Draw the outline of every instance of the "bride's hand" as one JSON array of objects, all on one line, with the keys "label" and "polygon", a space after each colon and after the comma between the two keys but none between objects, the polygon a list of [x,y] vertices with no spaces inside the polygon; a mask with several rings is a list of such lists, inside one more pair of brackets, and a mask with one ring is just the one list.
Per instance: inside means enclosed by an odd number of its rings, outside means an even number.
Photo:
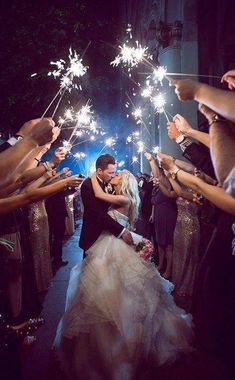
[{"label": "bride's hand", "polygon": [[130,232],[126,229],[122,234],[121,237],[128,245],[132,245],[134,244],[132,236]]}]

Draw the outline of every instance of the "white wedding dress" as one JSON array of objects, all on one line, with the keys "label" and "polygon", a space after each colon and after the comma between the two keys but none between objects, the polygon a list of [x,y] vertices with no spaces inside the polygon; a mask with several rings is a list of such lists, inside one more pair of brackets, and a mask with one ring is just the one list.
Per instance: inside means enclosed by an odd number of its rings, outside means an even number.
[{"label": "white wedding dress", "polygon": [[[87,252],[87,256],[82,265],[73,267],[67,292],[66,309],[57,329],[57,334],[54,344],[55,353],[68,379],[85,380],[135,380],[139,364],[151,362],[160,365],[170,362],[176,359],[180,353],[191,352],[193,336],[191,316],[176,306],[170,293],[173,289],[173,285],[168,281],[162,278],[153,264],[140,258],[133,248],[109,233],[104,231]],[[116,210],[110,209],[109,214],[124,226],[128,226],[128,218]],[[134,234],[134,240],[142,240],[139,235]]]}]

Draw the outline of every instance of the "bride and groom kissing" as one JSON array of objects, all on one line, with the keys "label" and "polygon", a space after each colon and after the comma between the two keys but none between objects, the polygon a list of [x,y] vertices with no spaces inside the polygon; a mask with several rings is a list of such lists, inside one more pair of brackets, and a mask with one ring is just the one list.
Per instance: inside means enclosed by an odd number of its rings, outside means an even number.
[{"label": "bride and groom kissing", "polygon": [[[116,165],[113,156],[106,154],[99,157],[96,162],[96,172],[84,181],[81,188],[81,194],[84,207],[83,223],[80,240],[80,246],[85,253],[83,262],[72,269],[67,293],[65,312],[59,324],[54,345],[55,353],[59,360],[64,372],[64,378],[79,380],[103,379],[108,380],[135,380],[139,378],[140,366],[159,366],[173,361],[182,353],[191,353],[193,337],[192,317],[176,305],[171,294],[174,286],[161,276],[154,264],[140,257],[135,250],[132,239],[140,236],[131,232],[137,219],[140,201],[137,180],[127,169],[115,174]],[[115,188],[115,195],[104,192],[108,182]]]}]

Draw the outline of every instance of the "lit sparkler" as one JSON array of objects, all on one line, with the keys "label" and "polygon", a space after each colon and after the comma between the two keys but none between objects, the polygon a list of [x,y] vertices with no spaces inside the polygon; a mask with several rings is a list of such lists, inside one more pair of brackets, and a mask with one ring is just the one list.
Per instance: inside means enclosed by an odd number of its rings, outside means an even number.
[{"label": "lit sparkler", "polygon": [[157,93],[159,94],[155,96],[151,99],[154,106],[154,107],[158,113],[164,113],[165,116],[167,120],[168,123],[169,121],[169,119],[166,113],[165,108],[166,101],[164,95],[161,93]]},{"label": "lit sparkler", "polygon": [[158,154],[159,150],[160,152],[160,147],[158,146],[156,146],[152,148],[152,152],[155,154]]},{"label": "lit sparkler", "polygon": [[84,159],[86,156],[87,155],[83,152],[76,152],[73,156],[78,159]]},{"label": "lit sparkler", "polygon": [[123,161],[121,161],[118,163],[118,167],[123,167],[125,165],[125,161],[121,160]]},{"label": "lit sparkler", "polygon": [[138,161],[138,157],[136,156],[132,156],[132,164],[135,163],[139,162]]},{"label": "lit sparkler", "polygon": [[46,109],[41,117],[44,117],[46,113],[59,95],[61,95],[54,110],[53,115],[54,116],[57,109],[66,91],[71,92],[72,88],[83,90],[80,82],[76,83],[75,80],[84,76],[87,71],[88,67],[83,65],[82,60],[77,52],[70,47],[69,54],[68,58],[69,60],[68,65],[65,60],[61,59],[55,62],[51,60],[50,64],[56,66],[56,69],[48,72],[48,76],[53,76],[55,79],[60,78],[60,88],[59,90]]},{"label": "lit sparkler", "polygon": [[127,66],[130,71],[130,68],[137,67],[138,65],[147,55],[146,50],[147,52],[147,47],[143,47],[138,43],[140,42],[136,41],[136,47],[131,47],[127,45],[124,42],[123,46],[119,46],[120,50],[120,52],[116,58],[110,64],[114,66],[118,66],[119,64],[123,64],[123,66]]},{"label": "lit sparkler", "polygon": [[166,78],[169,80],[169,78],[167,78],[167,73],[167,69],[165,67],[161,66],[157,67],[157,68],[153,70],[153,76],[154,80],[161,83],[162,86],[162,82],[164,78]]},{"label": "lit sparkler", "polygon": [[78,85],[78,84],[74,82],[74,78],[81,78],[87,72],[88,66],[84,66],[82,62],[82,59],[76,51],[71,48],[69,50],[69,62],[67,65],[65,60],[61,59],[55,62],[53,61],[50,62],[51,65],[55,65],[56,69],[52,71],[48,72],[48,76],[52,76],[55,78],[60,78],[60,89],[65,88],[70,91],[71,91],[72,88],[81,89],[81,84]]},{"label": "lit sparkler", "polygon": [[132,114],[136,120],[138,120],[142,118],[142,112],[141,108],[136,108],[132,113]]}]

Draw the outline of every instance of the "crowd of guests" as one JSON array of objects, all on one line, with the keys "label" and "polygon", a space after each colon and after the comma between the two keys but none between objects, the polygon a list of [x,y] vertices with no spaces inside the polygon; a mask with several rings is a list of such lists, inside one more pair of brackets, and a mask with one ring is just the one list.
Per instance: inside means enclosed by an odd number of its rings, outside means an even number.
[{"label": "crowd of guests", "polygon": [[[172,280],[175,287],[174,294],[176,301],[193,314],[198,347],[216,355],[224,360],[231,379],[235,377],[235,369],[233,356],[235,336],[235,241],[234,237],[235,227],[235,124],[235,94],[192,80],[171,80],[170,84],[175,87],[175,92],[181,101],[193,100],[199,102],[199,110],[207,120],[207,131],[193,128],[183,116],[177,113],[167,125],[168,137],[181,147],[182,154],[188,161],[180,160],[161,152],[155,157],[148,153],[144,154],[152,170],[152,178],[140,177],[139,182],[144,203],[149,205],[148,214],[142,209],[137,228],[144,230],[145,238],[151,238],[150,231],[154,230],[154,234],[157,254],[155,260],[163,276]],[[221,81],[227,83],[230,90],[235,89],[235,69],[223,75]],[[152,230],[149,223],[153,224]],[[152,204],[152,212],[149,211]]]},{"label": "crowd of guests", "polygon": [[[59,136],[60,130],[49,117],[26,122],[14,136],[0,146],[0,264],[0,315],[0,336],[1,378],[20,379],[20,370],[18,364],[18,345],[20,341],[30,342],[29,335],[44,322],[40,317],[42,296],[49,287],[53,274],[53,270],[68,263],[62,259],[62,247],[65,230],[65,219],[67,215],[65,199],[68,193],[81,184],[82,179],[77,175],[73,176],[67,167],[56,172],[58,166],[65,157],[66,152],[63,147],[55,149],[50,160],[44,160],[43,156]],[[14,367],[10,364],[14,361]]]}]

